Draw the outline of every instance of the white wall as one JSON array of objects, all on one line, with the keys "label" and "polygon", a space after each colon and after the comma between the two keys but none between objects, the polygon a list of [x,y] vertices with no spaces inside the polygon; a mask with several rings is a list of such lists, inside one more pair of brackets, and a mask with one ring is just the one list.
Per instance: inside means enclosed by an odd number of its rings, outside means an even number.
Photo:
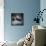
[{"label": "white wall", "polygon": [[0,42],[4,41],[4,7],[3,9],[4,5],[4,0],[0,0]]},{"label": "white wall", "polygon": [[[46,9],[46,0],[40,0],[40,7],[41,11],[44,9]],[[43,16],[43,22],[40,23],[41,25],[46,26],[46,11],[44,11],[43,14],[42,18]]]},{"label": "white wall", "polygon": [[[41,10],[46,9],[46,0],[40,0],[40,8]],[[46,27],[46,11],[45,10],[42,16],[43,17],[43,22],[40,22],[40,25],[42,25]],[[46,41],[46,40],[45,40]],[[46,42],[45,42],[46,43]]]}]

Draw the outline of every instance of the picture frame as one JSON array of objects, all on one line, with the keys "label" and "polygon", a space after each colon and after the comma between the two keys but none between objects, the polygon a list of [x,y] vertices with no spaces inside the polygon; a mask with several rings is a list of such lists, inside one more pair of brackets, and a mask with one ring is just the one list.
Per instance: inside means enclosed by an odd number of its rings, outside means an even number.
[{"label": "picture frame", "polygon": [[13,26],[24,25],[24,13],[11,13],[11,25]]}]

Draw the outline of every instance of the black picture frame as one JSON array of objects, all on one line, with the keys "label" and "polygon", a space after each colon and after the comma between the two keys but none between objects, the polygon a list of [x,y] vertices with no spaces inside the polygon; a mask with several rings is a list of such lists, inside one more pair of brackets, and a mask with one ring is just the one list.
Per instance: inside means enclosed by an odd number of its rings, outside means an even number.
[{"label": "black picture frame", "polygon": [[24,13],[11,13],[11,25],[13,26],[24,25]]}]

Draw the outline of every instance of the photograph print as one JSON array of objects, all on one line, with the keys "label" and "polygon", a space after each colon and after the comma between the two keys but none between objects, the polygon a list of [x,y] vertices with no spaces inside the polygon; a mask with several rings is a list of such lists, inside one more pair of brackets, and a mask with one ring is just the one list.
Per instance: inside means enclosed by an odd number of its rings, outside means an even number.
[{"label": "photograph print", "polygon": [[18,25],[24,25],[24,13],[11,13],[11,25],[15,26]]}]

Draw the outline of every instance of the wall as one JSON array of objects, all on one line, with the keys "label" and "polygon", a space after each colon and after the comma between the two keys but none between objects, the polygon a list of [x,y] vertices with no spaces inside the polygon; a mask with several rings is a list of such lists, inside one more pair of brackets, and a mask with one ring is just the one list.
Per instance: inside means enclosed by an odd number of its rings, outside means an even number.
[{"label": "wall", "polygon": [[[46,9],[46,0],[40,0],[40,10]],[[46,28],[46,12],[45,10],[42,16],[43,17],[43,21],[44,22],[40,21],[40,25],[45,26]],[[46,41],[45,39],[45,43],[46,45]]]},{"label": "wall", "polygon": [[[34,18],[35,17],[36,17],[35,11],[36,12],[38,12],[40,8],[40,0],[4,0],[4,25],[5,29],[4,30],[5,40],[10,41],[17,41],[21,38],[25,36],[29,31],[31,31],[32,26],[32,22]],[[20,12],[24,13],[24,26],[11,26],[11,13],[22,13]]]},{"label": "wall", "polygon": [[[40,7],[41,11],[44,9],[46,9],[46,4],[46,0],[41,0],[40,3]],[[46,17],[46,10],[43,12],[42,18],[43,16],[43,23],[41,20],[40,25],[46,26],[46,19],[45,21]]]},{"label": "wall", "polygon": [[0,0],[0,42],[3,42],[4,40],[4,2],[3,1],[5,0]]}]

